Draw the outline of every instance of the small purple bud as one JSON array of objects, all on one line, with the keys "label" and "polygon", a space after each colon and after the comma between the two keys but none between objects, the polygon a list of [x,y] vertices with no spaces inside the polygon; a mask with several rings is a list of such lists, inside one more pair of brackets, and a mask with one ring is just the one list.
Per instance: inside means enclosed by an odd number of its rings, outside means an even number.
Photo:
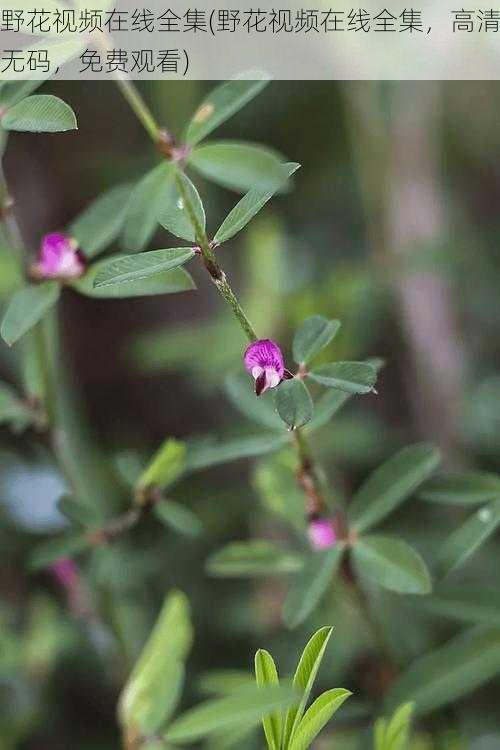
[{"label": "small purple bud", "polygon": [[32,268],[32,272],[35,277],[41,279],[47,279],[51,278],[62,279],[72,279],[81,276],[85,271],[85,261],[83,256],[79,250],[76,240],[62,233],[50,233],[42,239],[37,261]]},{"label": "small purple bud", "polygon": [[72,558],[60,558],[50,567],[55,577],[62,586],[68,589],[71,589],[75,587],[79,579],[77,567]]},{"label": "small purple bud", "polygon": [[315,549],[320,550],[328,548],[334,545],[337,541],[337,537],[334,525],[332,519],[322,518],[317,518],[310,521],[308,528],[308,533],[311,544]]},{"label": "small purple bud", "polygon": [[255,391],[258,396],[267,390],[276,387],[282,380],[285,372],[283,355],[278,345],[270,339],[263,339],[251,343],[247,348],[244,355],[244,362],[246,370],[251,374],[255,381]]}]

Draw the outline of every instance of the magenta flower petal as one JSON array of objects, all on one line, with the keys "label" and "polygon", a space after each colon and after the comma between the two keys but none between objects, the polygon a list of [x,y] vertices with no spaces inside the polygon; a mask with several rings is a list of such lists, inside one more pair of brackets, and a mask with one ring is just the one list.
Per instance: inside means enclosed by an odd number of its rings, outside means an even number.
[{"label": "magenta flower petal", "polygon": [[52,278],[67,279],[76,278],[82,275],[85,271],[85,262],[81,253],[79,252],[77,243],[74,239],[62,233],[50,233],[44,237],[41,244],[37,261],[33,267],[33,271],[36,276],[43,279]]},{"label": "magenta flower petal", "polygon": [[333,522],[331,519],[321,518],[317,518],[309,522],[308,533],[311,544],[315,549],[320,550],[328,548],[334,545],[337,541],[337,537]]},{"label": "magenta flower petal", "polygon": [[251,374],[255,381],[255,386],[256,394],[259,395],[269,389],[277,386],[282,380],[285,372],[283,355],[278,344],[270,339],[263,339],[251,343],[247,348],[244,355],[244,362],[246,370]]}]

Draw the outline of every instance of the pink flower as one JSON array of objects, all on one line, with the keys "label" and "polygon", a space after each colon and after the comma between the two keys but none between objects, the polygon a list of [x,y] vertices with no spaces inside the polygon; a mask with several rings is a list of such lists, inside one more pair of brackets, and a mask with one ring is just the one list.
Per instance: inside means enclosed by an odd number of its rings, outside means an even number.
[{"label": "pink flower", "polygon": [[270,339],[263,339],[251,343],[247,348],[244,355],[244,362],[246,370],[251,374],[255,381],[255,391],[258,396],[267,390],[276,387],[282,380],[285,374],[284,362],[283,355],[278,345]]},{"label": "pink flower", "polygon": [[37,261],[32,268],[32,273],[36,278],[45,279],[53,278],[60,279],[72,279],[81,276],[85,271],[85,261],[83,256],[79,250],[76,241],[72,238],[62,233],[51,233],[43,237],[41,244]]},{"label": "pink flower", "polygon": [[71,558],[60,558],[50,567],[55,577],[62,586],[68,589],[72,589],[77,585],[79,576],[77,566]]},{"label": "pink flower", "polygon": [[315,549],[320,550],[328,548],[334,545],[337,540],[337,536],[332,519],[320,518],[315,518],[309,522],[308,533],[311,544]]}]

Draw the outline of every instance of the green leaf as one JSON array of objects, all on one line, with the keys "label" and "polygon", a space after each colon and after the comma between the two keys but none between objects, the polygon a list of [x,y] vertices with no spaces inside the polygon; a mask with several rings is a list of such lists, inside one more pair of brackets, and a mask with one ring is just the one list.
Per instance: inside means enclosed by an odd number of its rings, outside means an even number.
[{"label": "green leaf", "polygon": [[339,389],[348,393],[357,394],[365,394],[373,392],[377,377],[377,373],[375,368],[371,364],[363,362],[336,362],[321,365],[308,372],[308,377],[320,384],[325,386]]},{"label": "green leaf", "polygon": [[94,287],[95,280],[104,269],[108,267],[111,262],[116,261],[125,256],[112,256],[93,263],[81,278],[71,283],[72,287],[82,295],[97,298],[127,298],[183,292],[192,290],[196,288],[191,275],[183,268],[178,268],[135,281],[130,281],[104,286]]},{"label": "green leaf", "polygon": [[158,225],[158,214],[169,195],[174,173],[173,163],[163,162],[149,172],[139,181],[131,192],[125,208],[126,215],[123,232],[123,241],[126,248],[132,251],[142,250],[150,241]]},{"label": "green leaf", "polygon": [[33,421],[33,413],[27,404],[23,402],[11,387],[4,383],[0,382],[0,424],[9,423],[11,422],[16,423],[21,427],[25,427]]},{"label": "green leaf", "polygon": [[315,700],[306,712],[296,729],[289,745],[290,750],[307,750],[312,744],[319,733],[326,725],[335,713],[352,693],[342,688],[328,690]]},{"label": "green leaf", "polygon": [[468,585],[460,584],[441,586],[435,593],[424,600],[425,609],[435,614],[444,616],[461,621],[478,624],[483,623],[495,623],[500,625],[500,590],[495,586],[485,586],[480,584]]},{"label": "green leaf", "polygon": [[288,163],[284,165],[286,178],[277,181],[273,186],[266,189],[253,188],[247,193],[243,197],[234,207],[226,217],[216,233],[214,239],[214,244],[219,245],[230,239],[245,227],[250,221],[272,197],[272,196],[282,188],[286,181],[301,166],[295,163]]},{"label": "green leaf", "polygon": [[197,681],[197,686],[200,693],[207,695],[229,695],[239,689],[255,685],[254,675],[247,670],[229,669],[222,669],[220,670],[212,670],[202,674]]},{"label": "green leaf", "polygon": [[175,269],[194,257],[195,251],[191,248],[172,248],[150,251],[121,257],[104,263],[94,281],[94,288],[105,287],[136,282]]},{"label": "green leaf", "polygon": [[258,398],[256,397],[248,376],[244,375],[237,376],[228,376],[225,381],[225,389],[233,405],[243,413],[247,417],[271,429],[284,430],[283,422],[274,409],[274,401],[270,392],[264,393]]},{"label": "green leaf", "polygon": [[273,188],[277,182],[285,182],[287,178],[287,172],[281,157],[269,148],[242,142],[223,141],[207,144],[197,148],[192,152],[188,163],[206,178],[224,187],[244,192],[256,188],[264,189],[269,187]]},{"label": "green leaf", "polygon": [[169,437],[162,444],[138,479],[137,486],[143,488],[152,486],[164,489],[173,484],[184,472],[186,464],[186,445],[182,442]]},{"label": "green leaf", "polygon": [[323,348],[327,346],[334,337],[340,327],[340,322],[337,320],[330,320],[320,315],[315,315],[304,320],[302,324],[295,334],[293,342],[293,356],[296,363],[301,364],[306,364],[318,354]]},{"label": "green leaf", "polygon": [[440,455],[438,450],[432,446],[424,443],[421,443],[406,447],[397,453],[373,472],[356,493],[348,513],[352,526],[359,532],[365,531],[380,521],[407,499],[416,489],[423,482],[435,471],[440,461]]},{"label": "green leaf", "polygon": [[459,474],[441,474],[431,479],[419,492],[419,497],[427,501],[443,504],[470,505],[483,503],[500,498],[500,478],[492,474],[476,472]]},{"label": "green leaf", "polygon": [[206,569],[209,574],[220,577],[243,577],[266,576],[294,572],[302,567],[302,559],[297,555],[287,551],[272,543],[264,540],[255,540],[247,542],[232,542],[211,555],[206,562]]},{"label": "green leaf", "polygon": [[230,696],[210,700],[191,709],[174,721],[164,736],[167,742],[182,743],[191,743],[217,731],[252,723],[256,726],[260,723],[262,718],[281,710],[297,701],[297,693],[288,686],[271,686],[263,687],[253,686],[249,688],[242,688]]},{"label": "green leaf", "polygon": [[39,322],[48,310],[56,304],[60,294],[60,287],[57,281],[49,281],[34,285],[28,285],[13,295],[6,309],[0,329],[0,335],[10,347]]},{"label": "green leaf", "polygon": [[288,441],[288,434],[281,436],[274,433],[235,439],[219,444],[209,441],[188,446],[188,453],[186,470],[192,472],[197,471],[236,460],[263,455],[279,449]]},{"label": "green leaf", "polygon": [[[270,653],[263,649],[259,649],[255,655],[255,670],[256,682],[259,687],[267,685],[279,685],[279,680],[277,670],[273,659]],[[265,717],[262,722],[269,750],[281,750],[282,723],[283,719],[281,712],[278,712]]]},{"label": "green leaf", "polygon": [[302,570],[292,582],[283,606],[283,619],[288,628],[294,628],[303,622],[316,607],[336,576],[345,547],[341,542],[328,549],[312,553],[306,561]]},{"label": "green leaf", "polygon": [[71,557],[78,554],[87,548],[89,544],[85,536],[72,534],[66,534],[66,535],[51,539],[36,546],[29,559],[28,564],[29,569],[34,571],[48,567],[55,563],[62,558]]},{"label": "green leaf", "polygon": [[192,242],[200,242],[204,234],[206,222],[205,213],[201,199],[198,192],[192,182],[182,173],[176,170],[175,177],[165,198],[159,206],[157,217],[159,223],[173,235]]},{"label": "green leaf", "polygon": [[500,626],[480,626],[459,635],[444,646],[418,659],[394,682],[387,695],[386,704],[390,709],[405,701],[414,701],[417,714],[424,714],[438,709],[446,705],[455,703],[461,697],[473,691],[491,679],[500,672]]},{"label": "green leaf", "polygon": [[358,539],[352,549],[353,559],[360,573],[384,588],[400,593],[415,594],[428,594],[431,590],[431,579],[426,565],[418,553],[404,541],[387,536],[377,535],[363,537]]},{"label": "green leaf", "polygon": [[119,701],[119,714],[122,725],[148,735],[155,733],[169,720],[177,705],[184,678],[184,662],[191,648],[193,637],[188,600],[181,591],[173,591],[168,595],[152,632],[126,684]]},{"label": "green leaf", "polygon": [[198,108],[191,119],[184,136],[184,141],[189,145],[194,146],[207,136],[212,131],[238,111],[256,96],[266,86],[269,81],[268,77],[264,77],[262,73],[258,73],[260,80],[250,80],[245,76],[237,77],[214,88]]},{"label": "green leaf", "polygon": [[306,645],[299,661],[293,680],[293,686],[299,690],[302,695],[300,703],[297,708],[291,708],[287,711],[283,743],[284,747],[289,747],[289,743],[293,740],[295,732],[301,720],[330,638],[333,631],[331,626],[322,628],[315,632]]},{"label": "green leaf", "polygon": [[414,703],[403,703],[395,712],[389,722],[387,719],[378,719],[375,725],[375,750],[408,750],[410,725],[414,709]]},{"label": "green leaf", "polygon": [[203,529],[201,522],[195,514],[188,508],[176,502],[162,498],[160,501],[156,502],[153,508],[153,512],[158,519],[168,527],[179,533],[189,537],[197,537],[202,533]]},{"label": "green leaf", "polygon": [[44,403],[46,398],[46,383],[44,369],[44,362],[42,361],[39,343],[39,332],[35,327],[24,336],[21,349],[22,369],[22,386],[27,398],[32,399],[36,403]]},{"label": "green leaf", "polygon": [[436,568],[439,575],[444,576],[464,565],[467,561],[496,530],[500,524],[500,503],[497,501],[478,510],[461,526],[454,531],[440,546],[436,564]]},{"label": "green leaf", "polygon": [[94,257],[107,247],[120,235],[125,219],[125,208],[131,189],[130,185],[126,184],[117,186],[105,192],[91,203],[69,226],[68,233],[76,239],[86,258]]},{"label": "green leaf", "polygon": [[290,430],[301,427],[311,420],[313,412],[313,403],[309,391],[301,380],[295,378],[283,381],[276,390],[275,395],[275,406],[281,418],[288,426]]},{"label": "green leaf", "polygon": [[5,111],[10,107],[31,94],[31,93],[42,85],[45,81],[33,79],[34,80],[22,81],[8,80],[0,81],[0,108]]},{"label": "green leaf", "polygon": [[32,95],[9,107],[0,120],[1,124],[6,130],[38,132],[62,132],[77,129],[77,121],[74,113],[70,106],[60,99],[52,95]]},{"label": "green leaf", "polygon": [[314,415],[310,423],[307,425],[306,430],[309,433],[321,428],[327,424],[330,420],[353,395],[336,389],[331,389],[323,393],[314,403]]},{"label": "green leaf", "polygon": [[75,498],[68,496],[64,496],[59,499],[57,505],[59,512],[72,522],[73,522],[82,526],[91,526],[99,519],[95,512],[87,505],[81,503]]}]

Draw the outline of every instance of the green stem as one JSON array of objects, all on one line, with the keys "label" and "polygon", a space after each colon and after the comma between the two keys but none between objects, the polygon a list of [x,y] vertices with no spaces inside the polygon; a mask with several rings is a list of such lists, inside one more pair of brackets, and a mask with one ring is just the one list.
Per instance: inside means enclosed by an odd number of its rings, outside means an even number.
[{"label": "green stem", "polygon": [[122,94],[154,143],[158,143],[161,138],[161,130],[152,113],[133,82],[121,76],[117,76],[115,80]]},{"label": "green stem", "polygon": [[205,266],[220,295],[229,306],[247,338],[251,342],[256,341],[258,337],[239,302],[236,295],[230,285],[227,276],[218,261],[204,229],[199,222],[180,174],[178,172],[175,179],[178,189],[195,230],[195,234],[200,247],[201,255]]},{"label": "green stem", "polygon": [[253,327],[249,321],[237,299],[237,298],[228,281],[226,274],[222,270],[222,275],[220,279],[213,279],[215,285],[220,295],[229,306],[247,338],[251,343],[259,339]]}]

